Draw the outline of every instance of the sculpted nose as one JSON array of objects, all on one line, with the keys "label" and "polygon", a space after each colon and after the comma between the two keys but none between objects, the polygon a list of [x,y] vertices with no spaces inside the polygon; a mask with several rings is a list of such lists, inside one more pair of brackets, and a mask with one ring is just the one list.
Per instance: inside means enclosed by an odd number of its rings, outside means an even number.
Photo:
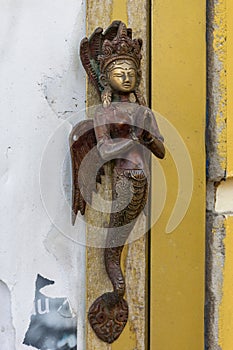
[{"label": "sculpted nose", "polygon": [[129,82],[130,81],[128,73],[125,73],[124,76],[124,82]]}]

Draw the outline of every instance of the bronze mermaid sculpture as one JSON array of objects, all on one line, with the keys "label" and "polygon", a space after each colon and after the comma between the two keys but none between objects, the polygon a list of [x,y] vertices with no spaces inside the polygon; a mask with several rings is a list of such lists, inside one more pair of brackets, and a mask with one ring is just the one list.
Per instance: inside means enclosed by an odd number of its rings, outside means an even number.
[{"label": "bronze mermaid sculpture", "polygon": [[[112,169],[112,207],[104,252],[105,268],[113,287],[113,291],[105,293],[94,301],[89,310],[88,317],[90,323],[97,336],[105,342],[112,343],[119,337],[127,322],[128,316],[128,304],[124,298],[125,290],[125,280],[120,266],[122,249],[147,201],[149,181],[149,155],[151,151],[157,157],[162,159],[165,153],[163,138],[160,133],[153,113],[146,105],[143,97],[139,89],[141,74],[140,68],[142,39],[132,39],[132,30],[120,21],[114,21],[103,34],[103,28],[97,28],[89,39],[85,38],[81,41],[80,50],[81,60],[89,78],[96,88],[103,105],[97,107],[94,118],[78,123],[73,129],[70,136],[70,144],[73,174],[73,203],[72,208],[73,224],[79,210],[84,216],[87,199],[91,203],[91,194],[95,189],[93,183],[89,184],[82,175],[82,181],[78,181],[81,164],[88,153],[96,147],[97,151],[93,152],[91,164],[100,164],[96,177],[96,182],[101,182],[101,176],[104,172],[102,165],[111,161]],[[130,101],[134,95],[135,103]]]}]

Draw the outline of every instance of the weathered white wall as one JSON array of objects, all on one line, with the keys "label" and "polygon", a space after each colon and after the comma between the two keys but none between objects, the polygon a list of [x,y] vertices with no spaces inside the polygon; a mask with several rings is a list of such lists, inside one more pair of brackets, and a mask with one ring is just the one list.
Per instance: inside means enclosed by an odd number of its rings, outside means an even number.
[{"label": "weathered white wall", "polygon": [[[62,122],[84,107],[85,93],[85,75],[78,56],[78,48],[80,40],[85,34],[85,5],[83,0],[1,0],[0,5],[0,99],[1,109],[0,128],[1,132],[0,147],[1,156],[0,167],[0,187],[1,197],[0,206],[1,228],[0,263],[0,287],[1,303],[5,303],[5,309],[0,314],[0,347],[5,350],[34,349],[22,344],[30,321],[35,293],[35,281],[38,273],[47,278],[56,281],[54,285],[44,288],[43,293],[53,297],[67,297],[78,318],[78,349],[84,349],[83,340],[85,285],[85,248],[70,239],[71,233],[59,231],[50,219],[44,207],[40,191],[42,187],[48,194],[50,204],[54,203],[57,216],[67,223],[68,231],[70,226],[70,219],[65,196],[61,197],[55,185],[65,183],[69,193],[70,176],[67,136],[71,124],[66,124],[65,131],[58,134],[56,141],[58,146],[52,154],[46,175],[42,174],[42,186],[39,180],[41,163],[48,152],[46,146],[51,136]],[[78,224],[79,235],[84,235],[84,225]]]}]

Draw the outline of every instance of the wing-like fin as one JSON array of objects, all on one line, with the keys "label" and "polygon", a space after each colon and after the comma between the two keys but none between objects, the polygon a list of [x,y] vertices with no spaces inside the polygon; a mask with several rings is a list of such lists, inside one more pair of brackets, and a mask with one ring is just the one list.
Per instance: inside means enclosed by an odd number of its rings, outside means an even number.
[{"label": "wing-like fin", "polygon": [[99,82],[99,80],[97,74],[97,73],[93,67],[91,62],[90,53],[89,42],[88,38],[83,38],[80,44],[80,56],[83,66],[86,71],[89,78],[91,82],[95,87],[100,97],[101,90],[102,88]]},{"label": "wing-like fin", "polygon": [[[74,225],[76,217],[79,211],[83,216],[85,212],[86,204],[85,198],[91,203],[92,192],[96,190],[96,182],[101,182],[101,175],[104,175],[103,167],[100,168],[98,172],[96,177],[96,181],[91,181],[88,180],[92,174],[84,174],[79,172],[81,164],[89,152],[95,147],[97,143],[95,135],[93,120],[89,119],[81,122],[76,125],[73,129],[70,135],[70,148],[72,163],[72,224]],[[91,153],[91,165],[101,164],[102,162],[101,158],[97,150]],[[86,170],[91,172],[91,168]]]}]

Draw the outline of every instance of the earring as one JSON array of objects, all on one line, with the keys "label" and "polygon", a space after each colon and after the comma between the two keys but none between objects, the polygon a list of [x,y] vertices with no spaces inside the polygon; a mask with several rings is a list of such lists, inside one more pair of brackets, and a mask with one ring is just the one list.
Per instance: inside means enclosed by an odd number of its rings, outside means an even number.
[{"label": "earring", "polygon": [[101,94],[101,100],[104,108],[106,108],[110,106],[112,97],[112,92],[110,87],[109,86],[105,86],[104,89]]}]

